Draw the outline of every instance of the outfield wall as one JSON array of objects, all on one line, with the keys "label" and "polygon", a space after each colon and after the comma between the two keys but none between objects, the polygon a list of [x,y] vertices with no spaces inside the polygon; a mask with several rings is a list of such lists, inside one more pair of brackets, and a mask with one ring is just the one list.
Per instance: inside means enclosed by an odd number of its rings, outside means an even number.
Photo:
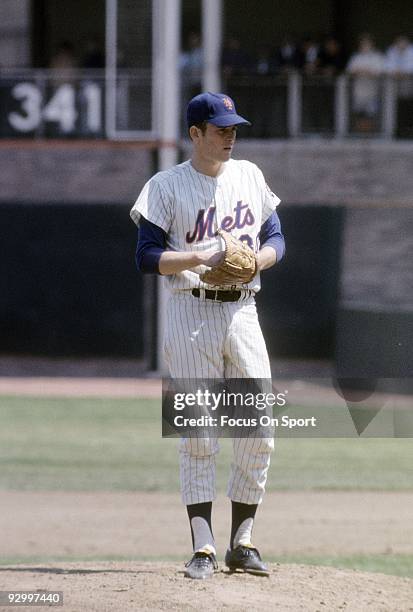
[{"label": "outfield wall", "polygon": [[[0,261],[0,324],[1,352],[49,355],[115,355],[142,358],[150,347],[153,336],[154,306],[153,277],[137,274],[134,261],[137,231],[129,216],[130,205],[124,204],[1,204],[0,209],[0,226],[7,228],[3,241],[5,257]],[[288,239],[288,255],[279,266],[265,273],[263,290],[258,300],[263,326],[269,349],[273,355],[287,355],[330,357],[333,351],[335,315],[337,309],[339,253],[335,243],[340,240],[342,225],[342,209],[325,207],[298,207],[291,205],[284,211],[283,222]],[[312,236],[317,231],[320,241],[314,242]],[[302,221],[296,223],[297,213]]]},{"label": "outfield wall", "polygon": [[[304,140],[286,140],[264,141],[238,140],[235,157],[250,159],[261,167],[269,183],[285,203],[386,207],[412,207],[413,179],[413,145],[409,142],[391,142],[365,139],[338,141],[312,138]],[[103,141],[0,141],[0,201],[124,203],[130,203],[155,167],[154,144],[146,144]],[[185,142],[182,149],[182,159],[189,156],[189,143]]]}]

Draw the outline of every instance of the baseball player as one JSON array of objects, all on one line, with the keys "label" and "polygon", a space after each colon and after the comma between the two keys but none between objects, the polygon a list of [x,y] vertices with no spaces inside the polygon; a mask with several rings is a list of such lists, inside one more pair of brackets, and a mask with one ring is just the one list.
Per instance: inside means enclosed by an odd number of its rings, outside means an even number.
[{"label": "baseball player", "polygon": [[[187,121],[192,147],[191,159],[168,170],[156,174],[146,183],[131,211],[131,217],[140,229],[135,261],[140,272],[162,274],[169,289],[164,346],[166,361],[172,378],[271,378],[270,365],[265,343],[258,320],[254,296],[260,289],[260,272],[272,266],[283,257],[285,245],[276,208],[280,201],[267,185],[262,173],[254,163],[231,159],[238,126],[251,124],[237,113],[234,102],[228,95],[208,92],[194,97],[187,106]],[[271,453],[274,446],[273,438],[246,438],[233,439],[234,457],[228,489],[232,507],[232,522],[230,542],[224,561],[231,571],[240,570],[259,575],[268,575],[268,571],[252,541],[253,523],[257,508],[263,497]],[[180,475],[182,499],[187,508],[193,544],[193,556],[186,566],[185,576],[200,579],[210,577],[217,568],[216,549],[211,523],[212,502],[215,498],[215,456],[218,451],[218,439],[190,437],[180,440]],[[233,263],[228,264],[222,245],[222,234],[228,234],[248,245],[254,264],[251,274],[228,278],[228,269],[234,269]],[[212,276],[216,270],[219,280]]]}]

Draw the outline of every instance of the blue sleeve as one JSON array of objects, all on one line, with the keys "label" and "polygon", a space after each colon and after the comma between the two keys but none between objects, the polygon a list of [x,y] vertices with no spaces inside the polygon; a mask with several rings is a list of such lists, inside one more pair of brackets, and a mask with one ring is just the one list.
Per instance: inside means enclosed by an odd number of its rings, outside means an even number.
[{"label": "blue sleeve", "polygon": [[135,257],[136,266],[141,273],[155,273],[159,274],[159,261],[161,254],[166,250],[166,232],[158,226],[148,221],[142,215],[140,218],[138,233],[138,240]]},{"label": "blue sleeve", "polygon": [[265,246],[270,246],[276,251],[277,257],[277,263],[281,260],[285,253],[285,240],[281,230],[281,224],[277,213],[274,211],[262,226],[259,235],[261,249]]}]

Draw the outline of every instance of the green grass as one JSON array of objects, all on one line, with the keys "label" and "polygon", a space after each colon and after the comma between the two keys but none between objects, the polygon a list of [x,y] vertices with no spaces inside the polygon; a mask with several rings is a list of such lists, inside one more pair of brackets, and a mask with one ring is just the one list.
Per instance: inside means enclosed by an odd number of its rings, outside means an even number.
[{"label": "green grass", "polygon": [[[376,554],[370,555],[336,556],[334,557],[317,555],[313,556],[282,556],[270,557],[266,556],[265,560],[270,563],[315,565],[316,566],[327,566],[344,569],[358,570],[368,572],[377,572],[396,576],[413,578],[413,554]],[[110,561],[115,562],[137,562],[154,561],[180,563],[184,563],[188,558],[176,555],[157,557],[129,557],[116,555],[111,557],[101,556],[89,556],[82,558],[70,556],[61,556],[51,557],[45,556],[13,557],[0,559],[0,567],[12,565],[38,564],[74,562],[81,563]],[[222,559],[219,559],[221,567],[224,567]]]},{"label": "green grass", "polygon": [[[161,439],[161,406],[158,400],[106,399],[74,399],[0,397],[0,488],[30,490],[133,490],[174,492],[178,491],[178,439]],[[276,440],[267,490],[294,489],[329,489],[412,490],[411,466],[413,445],[411,439],[372,438],[318,439],[283,439]],[[231,458],[231,440],[220,440],[221,452],[218,458],[217,485],[224,490]]]}]

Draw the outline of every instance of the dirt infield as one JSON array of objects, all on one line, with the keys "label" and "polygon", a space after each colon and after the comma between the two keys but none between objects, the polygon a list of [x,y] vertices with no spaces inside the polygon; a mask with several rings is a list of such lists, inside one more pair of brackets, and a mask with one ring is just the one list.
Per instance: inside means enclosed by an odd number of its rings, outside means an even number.
[{"label": "dirt infield", "polygon": [[[62,558],[131,558],[130,562],[59,562],[0,566],[1,589],[42,589],[64,591],[64,611],[71,612],[145,610],[272,610],[313,612],[327,610],[390,612],[413,610],[412,600],[413,580],[380,574],[330,568],[287,564],[271,564],[270,579],[224,573],[222,559],[228,538],[229,526],[228,500],[220,497],[214,506],[214,531],[219,550],[220,572],[209,581],[197,582],[186,580],[183,575],[183,560],[189,556],[189,537],[185,512],[178,496],[155,493],[95,493],[2,491],[0,495],[0,526],[3,559]],[[333,555],[413,553],[413,494],[408,492],[305,492],[293,491],[268,494],[254,532],[255,540],[266,558],[283,555]],[[165,562],[174,557],[182,561]],[[165,561],[143,561],[151,558]]]},{"label": "dirt infield", "polygon": [[101,397],[124,398],[161,398],[162,390],[161,379],[145,379],[127,378],[121,379],[88,377],[84,378],[72,377],[0,377],[0,395],[36,396],[41,397]]},{"label": "dirt infield", "polygon": [[[7,584],[7,589],[39,589],[63,591],[64,604],[62,609],[66,612],[94,612],[138,610],[197,610],[259,611],[268,610],[318,612],[324,611],[379,612],[405,612],[413,609],[411,604],[412,580],[354,571],[298,565],[272,565],[269,579],[240,574],[232,574],[222,571],[207,581],[191,581],[184,578],[181,565],[169,563],[58,563],[39,566],[26,566],[0,568],[1,584]],[[0,608],[6,611],[11,608]]]},{"label": "dirt infield", "polygon": [[[126,558],[164,560],[175,558],[185,559],[190,552],[190,539],[185,508],[181,503],[179,494],[131,492],[64,492],[0,491],[0,508],[1,558],[91,558]],[[254,538],[265,558],[291,555],[324,555],[413,554],[413,492],[284,491],[275,493],[267,493],[263,507],[258,509],[258,519],[254,531]],[[225,552],[230,530],[229,500],[221,494],[214,504],[213,514],[214,532],[220,555]]]}]

